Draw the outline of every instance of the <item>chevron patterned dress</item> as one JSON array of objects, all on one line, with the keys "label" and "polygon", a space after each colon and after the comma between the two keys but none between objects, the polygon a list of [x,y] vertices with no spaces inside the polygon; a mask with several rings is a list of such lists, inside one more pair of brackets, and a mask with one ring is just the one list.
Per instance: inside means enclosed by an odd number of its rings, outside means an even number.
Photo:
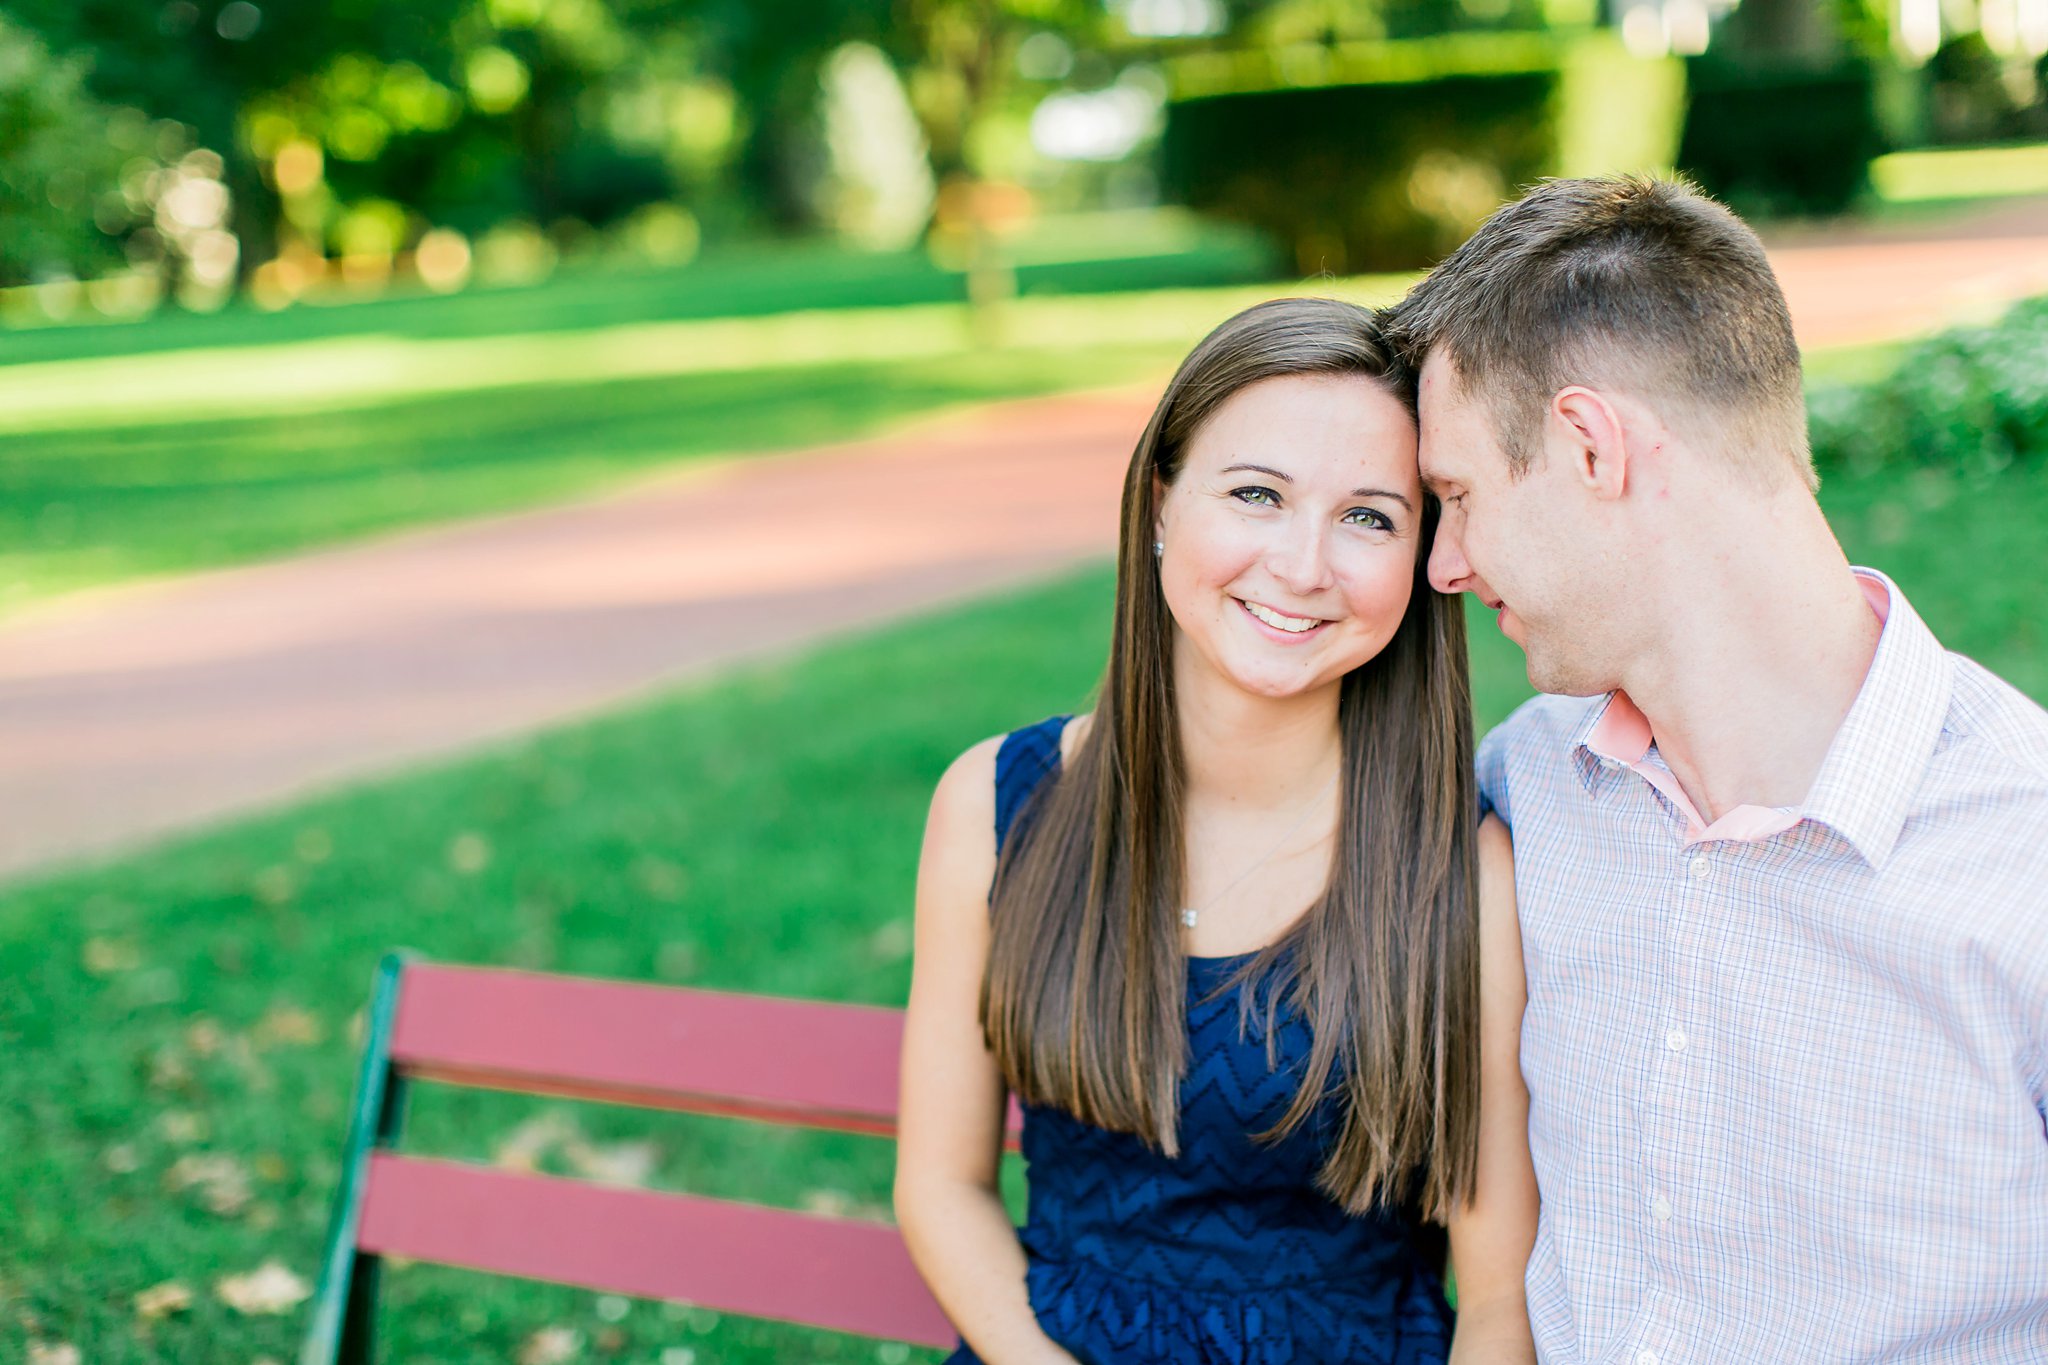
[{"label": "chevron patterned dress", "polygon": [[[1396,1211],[1353,1217],[1316,1189],[1314,1180],[1342,1117],[1334,1101],[1280,1143],[1259,1143],[1252,1136],[1272,1126],[1290,1103],[1311,1044],[1307,1022],[1282,1009],[1273,1041],[1278,1067],[1269,1068],[1261,1010],[1242,1031],[1236,971],[1247,957],[1188,959],[1189,1063],[1181,1094],[1181,1156],[1168,1159],[1134,1136],[1097,1129],[1053,1108],[1025,1106],[1022,1147],[1028,1166],[1030,1208],[1020,1238],[1027,1252],[1029,1298],[1043,1330],[1085,1365],[1265,1365],[1354,1362],[1376,1365],[1443,1365],[1452,1319],[1443,1294],[1441,1234]],[[1058,768],[1061,716],[1008,735],[997,761],[997,835],[1005,840],[1027,800]],[[948,1365],[978,1360],[963,1343]]]}]

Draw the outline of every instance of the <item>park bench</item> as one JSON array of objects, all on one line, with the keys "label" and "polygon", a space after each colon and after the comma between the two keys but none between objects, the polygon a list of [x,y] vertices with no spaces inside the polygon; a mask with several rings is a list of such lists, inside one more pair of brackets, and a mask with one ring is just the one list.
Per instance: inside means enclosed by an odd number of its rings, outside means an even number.
[{"label": "park bench", "polygon": [[380,1257],[404,1257],[923,1345],[950,1346],[956,1335],[916,1271],[896,1229],[889,1224],[402,1154],[397,1148],[407,1086],[433,1082],[888,1136],[895,1132],[901,1015],[894,1010],[516,971],[433,964],[393,954],[378,969],[333,1220],[300,1365],[368,1365],[373,1355]]}]

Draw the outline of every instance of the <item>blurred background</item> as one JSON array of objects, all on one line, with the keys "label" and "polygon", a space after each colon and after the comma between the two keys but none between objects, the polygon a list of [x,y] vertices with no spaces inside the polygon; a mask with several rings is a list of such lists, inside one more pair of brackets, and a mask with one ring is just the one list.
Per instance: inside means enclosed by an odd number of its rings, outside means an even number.
[{"label": "blurred background", "polygon": [[1540,175],[1675,164],[1752,216],[1824,215],[2048,188],[2043,67],[2048,11],[2041,0],[1028,0],[786,0],[772,7],[707,0],[434,0],[307,7],[12,0],[0,13],[4,109],[0,317],[15,327],[243,306],[254,310],[529,284],[557,273],[664,272],[645,309],[665,317],[688,291],[666,271],[766,244],[812,243],[799,278],[721,306],[936,299],[962,291],[1062,290],[1421,266],[1461,239],[1505,192]]},{"label": "blurred background", "polygon": [[[1854,559],[1889,570],[1946,642],[2048,698],[2048,637],[2037,593],[2048,485],[2048,0],[526,0],[0,1],[0,1051],[0,1363],[282,1362],[294,1353],[335,1183],[371,968],[382,952],[897,1005],[908,987],[911,883],[925,800],[948,760],[978,738],[1086,705],[1104,653],[1119,476],[1165,374],[1209,327],[1259,298],[1308,291],[1385,304],[1518,188],[1546,175],[1681,168],[1758,225],[1786,290],[1805,353],[1823,503]],[[886,1217],[887,1143],[452,1092],[417,1097],[410,1132],[420,1148],[508,1165]],[[388,1359],[451,1362],[912,1360],[909,1349],[420,1265],[388,1277]],[[1479,725],[1493,725],[1528,692],[1518,654],[1481,618],[1472,633]]]}]

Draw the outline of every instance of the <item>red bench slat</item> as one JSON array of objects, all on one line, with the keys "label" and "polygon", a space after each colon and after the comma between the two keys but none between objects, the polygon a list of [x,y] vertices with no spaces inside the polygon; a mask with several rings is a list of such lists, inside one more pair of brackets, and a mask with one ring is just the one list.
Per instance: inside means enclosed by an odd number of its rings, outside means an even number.
[{"label": "red bench slat", "polygon": [[940,1347],[952,1345],[957,1336],[925,1286],[892,1226],[669,1193],[597,1186],[578,1181],[380,1152],[372,1156],[358,1242],[363,1250],[642,1297],[679,1300],[741,1315],[794,1321],[865,1335]]},{"label": "red bench slat", "polygon": [[770,999],[728,993],[511,971],[418,964],[406,970],[393,1037],[393,1059],[407,1072],[453,1082],[894,1134],[901,1012],[875,1007]]}]

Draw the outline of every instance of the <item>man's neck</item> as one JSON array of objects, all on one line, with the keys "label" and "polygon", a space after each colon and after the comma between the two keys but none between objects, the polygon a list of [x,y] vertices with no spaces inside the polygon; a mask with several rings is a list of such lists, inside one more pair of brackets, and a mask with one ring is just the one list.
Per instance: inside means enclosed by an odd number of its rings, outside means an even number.
[{"label": "man's neck", "polygon": [[1703,817],[1710,822],[1739,805],[1794,807],[1805,800],[1870,668],[1883,625],[1830,535],[1822,546],[1810,539],[1800,552],[1724,558],[1720,579],[1696,583],[1685,607],[1672,613],[1669,635],[1655,654],[1630,671],[1623,688],[1649,721],[1660,754]]}]

